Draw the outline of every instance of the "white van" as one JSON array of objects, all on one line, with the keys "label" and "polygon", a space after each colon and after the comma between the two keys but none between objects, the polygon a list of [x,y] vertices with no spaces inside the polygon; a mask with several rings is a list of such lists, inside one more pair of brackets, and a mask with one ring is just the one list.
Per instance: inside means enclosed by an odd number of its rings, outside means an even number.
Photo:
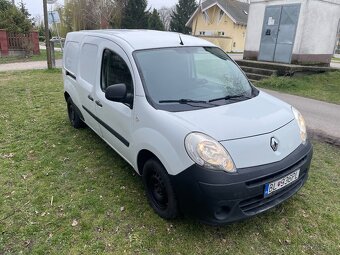
[{"label": "white van", "polygon": [[234,61],[218,47],[204,40],[176,33],[140,30],[103,30],[69,33],[66,40],[63,67],[64,86],[69,118],[73,127],[80,128],[86,124],[127,161],[142,178],[150,204],[157,214],[166,219],[173,219],[181,213],[194,216],[204,222],[212,224],[222,224],[253,216],[277,205],[294,195],[306,183],[313,150],[307,135],[304,119],[298,111],[289,105],[255,88]]}]

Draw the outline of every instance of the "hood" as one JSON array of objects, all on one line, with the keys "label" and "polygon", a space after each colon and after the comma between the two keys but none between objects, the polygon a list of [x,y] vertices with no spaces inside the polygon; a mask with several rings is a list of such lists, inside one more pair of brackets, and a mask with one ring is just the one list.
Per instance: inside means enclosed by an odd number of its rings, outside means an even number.
[{"label": "hood", "polygon": [[291,106],[261,91],[257,97],[244,101],[222,106],[192,111],[173,113],[173,114],[187,124],[191,130],[204,133],[219,141],[224,141],[266,134],[274,131],[282,127],[293,120],[294,118],[293,114],[291,110]]}]

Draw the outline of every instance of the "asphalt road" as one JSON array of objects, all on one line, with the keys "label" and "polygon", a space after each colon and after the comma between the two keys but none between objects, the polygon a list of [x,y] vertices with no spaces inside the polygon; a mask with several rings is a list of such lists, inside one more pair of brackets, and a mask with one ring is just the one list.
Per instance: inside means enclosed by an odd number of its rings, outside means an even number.
[{"label": "asphalt road", "polygon": [[305,119],[307,124],[307,127],[311,135],[320,138],[329,142],[340,146],[340,105],[328,103],[320,101],[297,96],[261,89],[264,91],[292,105],[301,112]]}]

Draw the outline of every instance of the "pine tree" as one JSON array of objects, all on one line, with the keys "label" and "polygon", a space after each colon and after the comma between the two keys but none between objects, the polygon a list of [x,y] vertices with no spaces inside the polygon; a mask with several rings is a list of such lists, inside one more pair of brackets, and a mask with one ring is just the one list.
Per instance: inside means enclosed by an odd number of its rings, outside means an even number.
[{"label": "pine tree", "polygon": [[155,8],[151,14],[150,12],[148,23],[148,28],[153,30],[157,30],[164,31],[164,26],[160,18],[160,16],[157,10]]},{"label": "pine tree", "polygon": [[146,10],[147,6],[147,0],[128,0],[128,2],[124,10],[122,20],[121,27],[127,29],[144,29],[148,28],[148,11]]},{"label": "pine tree", "polygon": [[32,29],[32,21],[26,17],[27,16],[23,13],[15,6],[6,0],[0,0],[0,29],[6,29],[6,30],[11,32],[26,33],[30,32]]},{"label": "pine tree", "polygon": [[179,0],[178,5],[177,3],[176,8],[173,12],[171,16],[172,19],[170,25],[170,29],[171,31],[183,33],[188,34],[190,33],[191,29],[185,26],[185,25],[188,21],[193,13],[194,13],[198,6],[195,0]]},{"label": "pine tree", "polygon": [[22,14],[24,14],[27,19],[30,19],[31,14],[29,13],[26,7],[26,5],[22,0],[18,3],[18,7]]},{"label": "pine tree", "polygon": [[31,22],[33,26],[35,25],[34,20],[35,19],[31,18],[31,15],[26,7],[26,4],[22,1],[24,0],[21,0],[18,4],[18,8],[23,15],[24,15],[27,20],[31,21]]}]

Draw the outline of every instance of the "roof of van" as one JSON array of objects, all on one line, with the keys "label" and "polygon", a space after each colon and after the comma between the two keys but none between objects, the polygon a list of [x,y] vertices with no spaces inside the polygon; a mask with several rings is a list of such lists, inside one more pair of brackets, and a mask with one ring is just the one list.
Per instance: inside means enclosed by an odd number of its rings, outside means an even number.
[{"label": "roof of van", "polygon": [[107,30],[92,30],[76,32],[70,33],[70,37],[76,36],[76,34],[83,34],[101,36],[112,39],[119,39],[123,40],[131,46],[134,50],[149,49],[153,48],[174,47],[179,47],[181,46],[180,42],[183,41],[184,46],[214,46],[213,44],[205,40],[199,39],[199,38],[174,32],[168,32],[149,30],[121,30],[109,29]]}]

